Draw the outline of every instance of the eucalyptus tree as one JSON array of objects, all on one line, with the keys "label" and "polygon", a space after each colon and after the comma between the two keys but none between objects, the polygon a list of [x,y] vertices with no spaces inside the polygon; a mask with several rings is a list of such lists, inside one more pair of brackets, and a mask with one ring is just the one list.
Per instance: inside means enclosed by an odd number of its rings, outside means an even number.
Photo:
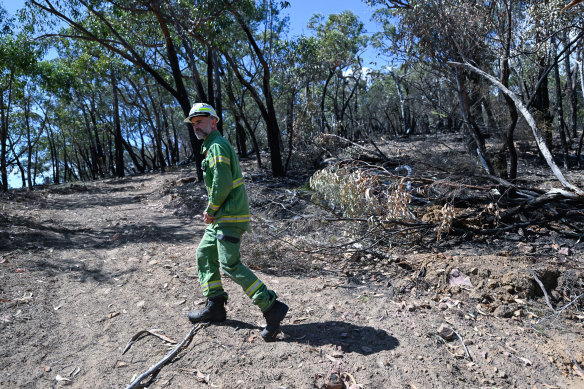
[{"label": "eucalyptus tree", "polygon": [[[549,84],[549,73],[555,69],[554,80],[558,87],[562,81],[559,66],[560,61],[566,61],[565,75],[570,78],[574,72],[569,66],[570,54],[582,37],[580,12],[572,11],[561,14],[564,2],[559,0],[547,1],[520,1],[501,0],[489,2],[446,1],[438,3],[413,0],[405,1],[390,1],[368,0],[371,5],[381,6],[377,16],[388,24],[395,15],[398,21],[398,29],[387,29],[390,41],[406,54],[409,59],[439,68],[460,86],[461,79],[467,86],[469,99],[460,98],[461,114],[471,129],[476,127],[471,123],[481,124],[480,110],[470,116],[473,104],[489,112],[507,112],[506,128],[494,132],[497,145],[495,151],[487,154],[485,147],[482,157],[493,156],[495,168],[494,172],[503,177],[507,177],[505,153],[509,159],[509,178],[515,178],[517,173],[517,154],[514,147],[514,134],[518,119],[516,104],[507,94],[494,95],[495,89],[477,78],[479,73],[471,74],[461,68],[448,66],[449,62],[465,62],[492,74],[496,74],[504,87],[521,96],[526,107],[533,109],[538,125],[543,131],[548,147],[552,144],[553,119],[555,115],[560,140],[565,154],[567,149],[565,138],[562,104],[563,88],[556,88],[555,102],[550,95]],[[573,92],[570,101],[572,119],[576,110]],[[504,111],[495,107],[505,101]],[[568,31],[566,39],[562,40],[563,31]],[[485,122],[482,128],[488,128],[490,123]],[[459,89],[459,93],[464,97],[464,90]],[[469,109],[463,109],[469,100]]]},{"label": "eucalyptus tree", "polygon": [[[20,163],[19,159],[25,153],[16,151],[22,135],[27,131],[26,124],[18,125],[17,119],[22,119],[24,115],[15,116],[16,111],[22,113],[22,106],[30,107],[29,93],[32,89],[26,89],[27,84],[38,74],[38,60],[42,55],[42,48],[34,44],[29,35],[22,30],[18,31],[5,20],[5,15],[0,11],[0,185],[3,191],[8,190],[8,172],[11,167]],[[23,130],[21,134],[17,133],[19,128]],[[25,170],[20,166],[21,173]]]},{"label": "eucalyptus tree", "polygon": [[[274,1],[260,1],[242,0],[240,1],[219,1],[215,2],[199,1],[189,8],[182,8],[183,14],[175,15],[177,22],[185,32],[202,46],[213,48],[231,70],[235,79],[245,87],[260,113],[264,123],[270,155],[272,173],[276,176],[284,176],[280,144],[281,136],[272,87],[272,63],[270,53],[270,42],[274,41],[282,31],[285,21],[279,19],[279,8]],[[267,16],[271,19],[270,27],[263,32],[258,32],[260,25],[265,22]]]},{"label": "eucalyptus tree", "polygon": [[[94,42],[122,60],[145,71],[158,84],[174,97],[186,117],[190,109],[190,100],[185,85],[176,43],[176,37],[172,30],[171,20],[167,17],[166,10],[173,4],[156,0],[135,0],[113,1],[79,0],[64,2],[49,0],[28,0],[29,9],[28,18],[34,21],[42,16],[68,24],[70,32],[64,31],[46,31],[45,37],[57,37]],[[196,156],[197,166],[200,166],[201,157],[198,152],[201,142],[197,140],[191,127],[186,125],[190,140],[192,153]],[[187,3],[177,2],[184,7]]]},{"label": "eucalyptus tree", "polygon": [[[557,0],[544,3],[533,2],[526,10],[526,18],[528,22],[521,32],[525,36],[531,37],[531,39],[522,39],[521,44],[518,50],[524,59],[522,68],[528,76],[526,81],[529,98],[526,103],[527,108],[533,107],[536,111],[536,117],[541,124],[547,147],[552,148],[553,135],[551,130],[556,129],[564,156],[564,165],[568,168],[568,159],[569,149],[567,141],[567,136],[575,138],[577,130],[577,99],[574,92],[576,75],[576,68],[572,69],[570,63],[584,43],[584,32],[581,27],[583,19],[578,9],[572,9],[565,12],[561,11],[565,2]],[[567,102],[570,107],[570,132],[564,116],[564,88],[567,92]],[[549,91],[548,76],[552,70],[555,87],[555,94]],[[566,85],[562,86],[561,67],[563,67]],[[535,67],[528,65],[534,62],[538,65]],[[555,126],[551,120],[555,119]]]},{"label": "eucalyptus tree", "polygon": [[484,135],[479,127],[481,116],[477,110],[484,98],[484,89],[482,80],[476,75],[467,73],[449,66],[447,62],[467,60],[482,66],[494,61],[485,39],[492,35],[488,4],[474,1],[465,1],[450,0],[442,2],[426,2],[417,0],[401,1],[385,1],[369,0],[371,5],[382,5],[382,10],[375,15],[383,23],[393,24],[393,20],[397,17],[397,29],[388,28],[383,30],[389,34],[384,37],[392,43],[387,46],[392,50],[407,54],[407,61],[424,63],[440,71],[442,76],[452,80],[457,91],[461,115],[464,121],[467,132],[470,136],[470,149],[475,149],[486,170],[490,175],[495,173],[486,149]]},{"label": "eucalyptus tree", "polygon": [[[364,25],[355,14],[350,11],[345,11],[338,14],[330,14],[326,19],[320,14],[316,14],[309,20],[308,27],[314,31],[319,45],[318,58],[322,71],[326,75],[320,98],[321,130],[332,131],[331,125],[326,118],[327,116],[326,108],[327,97],[332,100],[332,108],[335,124],[340,125],[343,134],[344,125],[342,116],[346,107],[346,101],[339,102],[337,92],[329,97],[328,90],[331,81],[336,74],[336,84],[337,88],[346,83],[347,75],[346,71],[352,67],[350,75],[361,74],[361,68],[359,54],[367,46],[367,38],[364,34]],[[355,88],[359,82],[354,82]]]},{"label": "eucalyptus tree", "polygon": [[289,171],[293,150],[297,148],[308,138],[312,139],[316,135],[314,131],[314,123],[310,123],[310,118],[318,112],[310,112],[310,85],[315,79],[310,75],[319,70],[312,59],[316,56],[316,44],[311,44],[316,40],[312,37],[301,37],[296,39],[284,40],[278,40],[273,43],[274,68],[273,68],[275,91],[278,97],[276,101],[278,111],[283,113],[284,131],[285,139],[282,140],[287,144],[288,154],[285,160],[285,170]]}]

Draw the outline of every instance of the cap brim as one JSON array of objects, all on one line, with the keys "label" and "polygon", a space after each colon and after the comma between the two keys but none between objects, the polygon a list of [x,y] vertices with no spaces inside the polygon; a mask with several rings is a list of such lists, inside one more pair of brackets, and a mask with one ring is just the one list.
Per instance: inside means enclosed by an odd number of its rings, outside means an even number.
[{"label": "cap brim", "polygon": [[202,116],[205,117],[210,117],[215,118],[219,123],[219,119],[209,113],[204,112],[202,113],[198,113],[190,116],[184,119],[184,123],[192,124],[191,119],[194,117]]}]

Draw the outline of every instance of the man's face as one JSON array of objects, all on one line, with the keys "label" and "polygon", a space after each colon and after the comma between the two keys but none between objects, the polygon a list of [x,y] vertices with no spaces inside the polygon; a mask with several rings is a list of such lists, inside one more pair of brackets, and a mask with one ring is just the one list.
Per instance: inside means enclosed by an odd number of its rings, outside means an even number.
[{"label": "man's face", "polygon": [[200,140],[204,140],[208,135],[216,129],[216,119],[211,117],[201,116],[195,116],[191,120],[196,137]]}]

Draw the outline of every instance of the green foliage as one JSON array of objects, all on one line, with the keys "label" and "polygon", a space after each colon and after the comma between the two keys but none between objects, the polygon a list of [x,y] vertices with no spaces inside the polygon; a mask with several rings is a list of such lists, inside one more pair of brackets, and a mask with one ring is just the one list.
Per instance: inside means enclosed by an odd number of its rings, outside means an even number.
[{"label": "green foliage", "polygon": [[353,63],[358,52],[366,46],[368,40],[364,33],[364,25],[355,14],[350,11],[345,11],[339,14],[330,14],[326,20],[321,14],[315,14],[310,20],[308,24],[309,28],[315,31],[319,46],[318,58],[327,68],[332,69],[343,68]]}]

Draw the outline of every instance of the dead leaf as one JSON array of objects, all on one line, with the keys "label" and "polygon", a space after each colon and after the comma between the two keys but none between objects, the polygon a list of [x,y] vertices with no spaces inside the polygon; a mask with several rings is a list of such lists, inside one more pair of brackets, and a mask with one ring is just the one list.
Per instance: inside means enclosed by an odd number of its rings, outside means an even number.
[{"label": "dead leaf", "polygon": [[525,366],[531,366],[532,364],[532,362],[526,358],[522,357],[519,358]]},{"label": "dead leaf", "polygon": [[342,355],[340,355],[337,357],[336,358],[332,356],[328,354],[325,354],[326,358],[330,360],[332,362],[336,362],[334,363],[338,362],[338,359],[337,358],[342,358]]},{"label": "dead leaf", "polygon": [[298,318],[293,321],[293,324],[297,324],[308,319],[307,317],[300,317],[302,318]]},{"label": "dead leaf", "polygon": [[570,248],[566,247],[564,247],[559,250],[558,249],[558,253],[566,256],[570,256],[571,255],[571,251]]},{"label": "dead leaf", "polygon": [[0,258],[0,264],[5,264],[9,263],[9,260],[5,258]]},{"label": "dead leaf", "polygon": [[206,375],[202,373],[198,370],[197,371],[197,378],[199,382],[204,383],[209,383],[210,375],[208,374]]},{"label": "dead leaf", "polygon": [[251,335],[248,339],[248,342],[252,342],[257,338],[257,334],[255,334]]},{"label": "dead leaf", "polygon": [[121,361],[119,361],[116,366],[118,368],[125,367],[129,365],[125,362]]},{"label": "dead leaf", "polygon": [[178,306],[186,303],[187,300],[185,299],[181,299],[183,300],[180,300],[176,302],[175,301],[175,306]]},{"label": "dead leaf", "polygon": [[108,319],[111,319],[119,315],[121,313],[119,312],[113,312],[107,315]]},{"label": "dead leaf", "polygon": [[26,272],[26,269],[22,268],[17,268],[16,270],[15,268],[15,273],[22,273]]},{"label": "dead leaf", "polygon": [[55,378],[55,380],[60,381],[60,382],[63,381],[71,381],[70,379],[62,377],[63,376],[57,375]]},{"label": "dead leaf", "polygon": [[112,242],[117,241],[115,240],[119,239],[120,235],[121,234],[117,233],[109,240]]},{"label": "dead leaf", "polygon": [[155,330],[149,330],[148,332],[154,336],[158,337],[159,338],[168,343],[175,344],[178,342],[160,333]]}]

